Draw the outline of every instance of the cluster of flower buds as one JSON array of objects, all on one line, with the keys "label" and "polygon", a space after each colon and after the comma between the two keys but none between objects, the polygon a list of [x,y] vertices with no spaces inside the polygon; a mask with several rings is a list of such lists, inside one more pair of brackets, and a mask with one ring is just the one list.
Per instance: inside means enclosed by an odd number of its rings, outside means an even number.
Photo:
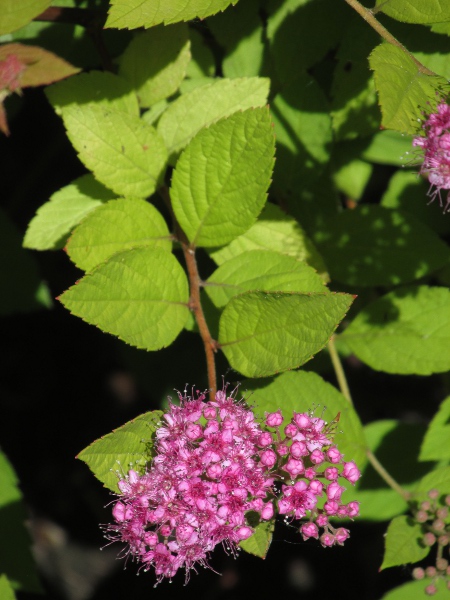
[{"label": "cluster of flower buds", "polygon": [[133,469],[117,483],[121,493],[113,508],[114,523],[104,527],[107,539],[127,544],[123,553],[139,562],[144,570],[154,568],[158,584],[165,578],[171,579],[180,568],[185,569],[187,581],[197,564],[209,568],[208,555],[218,543],[236,556],[239,543],[255,533],[248,520],[249,513],[258,513],[260,521],[270,520],[278,513],[290,520],[303,520],[299,530],[304,539],[319,538],[323,546],[342,544],[349,536],[348,530],[341,527],[334,529],[328,518],[352,518],[358,516],[358,502],[343,504],[340,499],[345,488],[337,481],[342,478],[354,484],[361,475],[354,462],[344,462],[343,457],[333,442],[334,426],[309,413],[294,413],[291,421],[282,429],[283,417],[281,411],[267,414],[264,423],[256,421],[253,411],[223,390],[216,393],[214,401],[205,401],[205,395],[199,392],[190,396],[180,394],[180,405],[171,404],[162,424],[156,432],[155,455],[146,472],[140,475]]},{"label": "cluster of flower buds", "polygon": [[432,202],[438,195],[441,206],[443,205],[441,194],[441,190],[448,190],[444,212],[450,211],[450,106],[445,102],[441,102],[437,107],[436,112],[429,114],[422,125],[425,135],[414,136],[413,145],[422,149],[424,154],[423,163],[420,171],[428,176],[431,186],[428,194]]},{"label": "cluster of flower buds", "polygon": [[450,502],[450,495],[447,495],[440,503],[440,498],[441,494],[438,490],[434,489],[428,492],[429,499],[422,502],[415,514],[415,520],[422,525],[424,533],[422,541],[424,546],[431,547],[437,544],[436,560],[435,565],[424,568],[418,567],[413,570],[413,576],[415,580],[432,579],[425,588],[425,592],[429,595],[434,595],[438,592],[437,584],[439,579],[445,580],[448,589],[450,590],[450,570],[449,561],[450,539],[450,527],[448,521]]}]

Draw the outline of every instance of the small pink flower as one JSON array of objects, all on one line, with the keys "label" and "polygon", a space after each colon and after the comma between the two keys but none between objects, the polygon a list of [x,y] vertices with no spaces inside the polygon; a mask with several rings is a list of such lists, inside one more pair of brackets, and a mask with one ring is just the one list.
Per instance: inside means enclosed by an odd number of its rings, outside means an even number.
[{"label": "small pink flower", "polygon": [[345,489],[342,485],[341,487],[337,482],[333,482],[328,485],[326,492],[327,494],[327,498],[330,500],[334,500],[339,501]]}]

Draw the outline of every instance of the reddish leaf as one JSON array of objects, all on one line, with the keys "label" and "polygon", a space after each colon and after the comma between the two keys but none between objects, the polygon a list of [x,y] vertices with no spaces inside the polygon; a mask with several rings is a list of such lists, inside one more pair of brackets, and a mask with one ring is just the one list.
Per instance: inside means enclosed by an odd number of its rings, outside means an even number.
[{"label": "reddish leaf", "polygon": [[4,134],[8,136],[10,132],[9,131],[8,123],[7,122],[6,113],[4,107],[2,103],[0,103],[0,131],[4,133]]},{"label": "reddish leaf", "polygon": [[27,68],[26,64],[21,61],[15,54],[8,54],[4,60],[0,60],[0,89],[7,89],[11,92],[21,87],[21,82],[20,82],[23,71]]},{"label": "reddish leaf", "polygon": [[0,89],[7,87],[10,91],[17,88],[32,87],[49,84],[79,72],[80,70],[69,63],[50,52],[39,47],[25,45],[17,43],[13,43],[0,46]]}]

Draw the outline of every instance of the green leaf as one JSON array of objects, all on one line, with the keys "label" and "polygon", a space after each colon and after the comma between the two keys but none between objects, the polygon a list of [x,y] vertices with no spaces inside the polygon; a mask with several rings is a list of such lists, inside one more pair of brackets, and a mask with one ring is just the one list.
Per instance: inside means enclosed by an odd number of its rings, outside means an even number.
[{"label": "green leaf", "polygon": [[187,68],[187,77],[192,78],[210,77],[214,75],[215,71],[215,59],[203,36],[195,30],[191,29],[189,34],[191,45],[191,49],[192,58]]},{"label": "green leaf", "polygon": [[65,244],[69,235],[74,227],[79,224],[84,217],[107,201],[114,198],[115,194],[96,181],[91,174],[82,176],[52,195],[49,201],[40,207],[28,226],[23,243],[24,247],[39,250],[53,250],[62,248]]},{"label": "green leaf", "polygon": [[429,491],[432,489],[438,489],[441,495],[445,495],[450,494],[450,466],[439,468],[430,472],[423,477],[415,489],[415,497],[418,501],[425,500]]},{"label": "green leaf", "polygon": [[191,57],[189,47],[188,30],[186,24],[181,24],[170,27],[157,26],[149,31],[137,34],[121,57],[119,65],[119,74],[130,82],[137,94],[142,107],[148,107],[170,96],[176,92],[185,76],[187,67]]},{"label": "green leaf", "polygon": [[447,371],[450,367],[450,313],[448,309],[450,300],[450,290],[443,288],[422,286],[418,287],[411,286],[394,291],[375,301],[362,310],[341,336],[347,345],[356,356],[373,369],[390,373],[428,375]]},{"label": "green leaf", "polygon": [[108,72],[92,71],[88,73],[83,73],[52,86],[46,90],[46,94],[58,114],[63,116],[65,109],[90,106],[100,107],[126,113],[135,117],[139,117],[139,105],[137,97],[129,82],[123,78]]},{"label": "green leaf", "polygon": [[93,173],[98,180],[118,194],[126,196],[147,197],[155,191],[166,164],[167,155],[163,140],[152,126],[148,125],[142,120],[126,113],[90,105],[71,107],[63,110],[63,119],[70,140],[77,151],[80,159]]},{"label": "green leaf", "polygon": [[282,3],[276,2],[272,3],[276,9],[268,19],[267,28],[267,35],[270,41],[272,55],[278,78],[284,84],[294,79],[299,71],[308,69],[323,59],[329,51],[336,46],[341,37],[349,16],[348,8],[332,0],[288,0]]},{"label": "green leaf", "polygon": [[269,250],[295,257],[297,260],[306,262],[320,273],[325,281],[327,279],[326,268],[320,255],[312,242],[307,236],[296,220],[284,213],[279,207],[272,204],[267,204],[255,224],[244,234],[232,241],[229,245],[210,253],[212,258],[219,266],[244,252],[251,250]]},{"label": "green leaf", "polygon": [[447,82],[443,77],[427,75],[421,72],[412,58],[399,48],[387,43],[383,43],[375,48],[369,58],[370,67],[374,72],[375,81],[383,117],[381,122],[384,127],[402,132],[415,134],[419,131],[418,120],[422,119],[422,112],[426,106],[431,111],[438,101],[436,90],[449,88]]},{"label": "green leaf", "polygon": [[208,26],[215,38],[225,51],[225,55],[222,62],[222,70],[225,77],[258,76],[263,65],[264,43],[264,35],[262,23],[259,13],[260,9],[260,0],[246,0],[238,3],[236,7],[231,7],[226,11],[209,19]]},{"label": "green leaf", "polygon": [[426,24],[437,23],[444,21],[450,21],[450,7],[446,0],[391,0],[387,2],[384,0],[377,0],[376,5],[383,12],[389,16],[400,21],[411,23]]},{"label": "green leaf", "polygon": [[205,291],[218,308],[225,306],[231,298],[243,292],[254,290],[302,292],[327,292],[322,278],[310,267],[304,263],[298,261],[293,257],[266,250],[252,250],[238,255],[225,263],[215,271],[205,284]]},{"label": "green leaf", "polygon": [[441,404],[439,410],[429,425],[421,447],[419,459],[423,461],[430,460],[434,460],[438,461],[443,460],[450,459],[450,395]]},{"label": "green leaf", "polygon": [[329,227],[316,237],[319,249],[325,260],[332,279],[355,286],[393,285],[411,282],[433,272],[446,264],[450,257],[450,250],[437,235],[410,215],[378,206],[365,205],[352,210],[344,211],[329,221]]},{"label": "green leaf", "polygon": [[256,527],[252,536],[246,540],[241,541],[239,545],[244,551],[248,553],[264,559],[266,556],[270,546],[272,539],[275,524],[273,520],[265,522],[260,522]]},{"label": "green leaf", "polygon": [[140,27],[148,28],[161,23],[165,25],[182,21],[187,21],[198,18],[202,19],[225,9],[231,4],[236,4],[237,0],[186,0],[182,2],[178,0],[166,0],[162,2],[151,0],[112,0],[107,20],[106,27],[134,29]]},{"label": "green leaf", "polygon": [[445,580],[439,578],[437,581],[429,579],[424,579],[417,581],[412,581],[393,589],[383,596],[382,600],[406,600],[421,599],[425,597],[424,589],[427,585],[433,582],[438,587],[438,592],[432,596],[436,600],[448,600],[448,589]]},{"label": "green leaf", "polygon": [[2,594],[3,589],[10,590],[11,588],[36,593],[42,593],[31,551],[31,538],[25,524],[28,517],[22,497],[17,476],[13,468],[4,453],[0,451],[0,529],[2,533],[2,542],[0,546],[0,573],[5,574],[6,578],[0,579],[0,599],[5,600],[9,597]]},{"label": "green leaf", "polygon": [[340,162],[341,157],[338,152],[334,164],[333,180],[337,188],[349,198],[356,200],[360,199],[369,180],[374,169],[370,163],[358,159],[348,160]]},{"label": "green leaf", "polygon": [[401,515],[394,518],[389,525],[385,538],[385,552],[383,562],[379,570],[394,566],[418,562],[427,556],[430,551],[430,547],[424,546],[421,542],[423,537],[422,526],[414,521],[409,517]]},{"label": "green leaf", "polygon": [[7,577],[7,576],[2,574],[1,576],[0,574],[0,597],[4,600],[16,600],[16,596],[12,587]]},{"label": "green leaf", "polygon": [[172,103],[162,116],[158,124],[158,131],[164,140],[171,158],[186,146],[199,130],[210,125],[215,122],[236,112],[241,111],[254,107],[263,107],[267,102],[270,80],[265,78],[254,78],[228,79],[218,80],[208,85],[204,85],[188,93],[184,94]]},{"label": "green leaf", "polygon": [[171,193],[172,206],[177,219],[193,246],[214,246],[226,244],[249,229],[265,204],[274,161],[275,141],[268,107],[236,113],[199,132],[180,156],[173,174]]},{"label": "green leaf", "polygon": [[300,74],[293,82],[277,94],[271,106],[277,143],[277,156],[274,175],[274,190],[279,193],[297,195],[305,186],[305,180],[315,179],[319,177],[330,156],[330,147],[332,139],[331,122],[328,105],[324,94],[318,84],[310,75]]},{"label": "green leaf", "polygon": [[377,131],[380,125],[381,116],[378,106],[374,81],[367,64],[367,56],[379,42],[378,37],[356,13],[350,19],[337,52],[338,63],[334,71],[331,93],[332,99],[331,113],[333,129],[338,141],[365,137]]},{"label": "green leaf", "polygon": [[411,137],[406,136],[395,131],[384,130],[377,133],[368,141],[368,145],[364,148],[361,154],[362,158],[368,161],[379,164],[385,164],[399,166],[405,166],[405,160],[412,147],[412,142]]},{"label": "green leaf", "polygon": [[169,102],[166,100],[162,100],[154,105],[148,110],[142,114],[142,119],[150,125],[156,126],[157,122],[163,113],[169,106]]},{"label": "green leaf", "polygon": [[160,248],[150,248],[144,247],[121,252],[114,255],[105,263],[98,266],[94,271],[83,278],[60,297],[61,303],[75,315],[107,332],[112,333],[131,345],[148,350],[157,350],[172,343],[183,328],[189,314],[188,303],[189,295],[187,278],[183,270],[173,255]]},{"label": "green leaf", "polygon": [[333,386],[325,381],[315,373],[301,370],[293,372],[288,372],[278,376],[273,380],[246,381],[242,389],[251,391],[250,402],[254,409],[255,414],[262,418],[266,412],[274,412],[281,409],[285,418],[286,424],[291,419],[293,412],[306,412],[317,407],[317,413],[322,414],[324,419],[330,422],[340,413],[338,430],[335,435],[335,441],[341,452],[345,454],[346,460],[354,460],[361,470],[366,462],[366,443],[362,425],[356,412],[345,397]]},{"label": "green leaf", "polygon": [[[405,423],[393,420],[382,420],[373,422],[363,428],[368,447],[398,483],[407,491],[412,491],[417,484],[417,481],[433,467],[433,463],[419,463],[417,459],[421,440],[425,429],[424,425]],[[355,495],[360,504],[360,515],[362,519],[373,521],[386,521],[405,512],[408,507],[407,502],[383,480],[373,468],[371,464],[367,464],[361,478],[356,485]],[[407,447],[409,452],[398,452],[398,447]]]},{"label": "green leaf", "polygon": [[443,218],[442,209],[437,202],[430,204],[427,194],[430,183],[413,171],[399,170],[392,177],[389,181],[388,187],[381,200],[381,205],[390,209],[398,209],[411,214],[417,219],[441,235],[450,234],[450,220]]},{"label": "green leaf", "polygon": [[220,346],[232,367],[247,377],[262,377],[297,367],[303,364],[324,347],[339,323],[343,319],[353,300],[352,296],[345,294],[326,294],[314,293],[310,294],[271,292],[247,292],[231,299],[225,308],[220,320],[219,339]]},{"label": "green leaf", "polygon": [[117,493],[119,489],[117,485],[119,478],[122,478],[131,467],[138,472],[143,473],[146,465],[151,459],[151,451],[153,435],[159,425],[160,420],[163,414],[161,411],[150,411],[128,422],[119,428],[95,441],[79,453],[77,458],[85,462],[98,480],[102,482],[104,486]]},{"label": "green leaf", "polygon": [[159,247],[170,252],[172,245],[168,228],[164,219],[154,206],[143,200],[129,198],[113,200],[103,205],[86,217],[74,232],[67,245],[67,252],[73,262],[81,269],[89,271],[115,253],[138,246]]},{"label": "green leaf", "polygon": [[30,0],[26,2],[18,2],[15,0],[2,0],[2,4],[0,16],[0,35],[2,35],[17,30],[25,25],[42,12],[50,5],[50,0]]},{"label": "green leaf", "polygon": [[36,261],[33,255],[22,248],[22,236],[13,223],[4,212],[0,209],[0,273],[2,274],[0,286],[0,316],[24,312],[28,312],[44,308],[49,308],[53,305],[50,293],[46,285],[41,279]]}]

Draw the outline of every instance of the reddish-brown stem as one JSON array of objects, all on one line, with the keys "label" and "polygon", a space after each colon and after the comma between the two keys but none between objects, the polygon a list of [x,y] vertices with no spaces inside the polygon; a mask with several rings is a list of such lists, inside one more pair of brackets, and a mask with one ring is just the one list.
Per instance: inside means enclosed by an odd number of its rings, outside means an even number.
[{"label": "reddish-brown stem", "polygon": [[210,400],[213,400],[217,389],[215,362],[215,353],[217,350],[217,342],[212,337],[204,314],[200,296],[200,290],[202,283],[198,270],[195,252],[195,246],[189,243],[186,235],[180,226],[173,213],[170,199],[169,190],[164,185],[159,191],[166,203],[172,215],[176,239],[180,242],[185,259],[190,287],[190,293],[189,308],[193,312],[205,349]]}]

